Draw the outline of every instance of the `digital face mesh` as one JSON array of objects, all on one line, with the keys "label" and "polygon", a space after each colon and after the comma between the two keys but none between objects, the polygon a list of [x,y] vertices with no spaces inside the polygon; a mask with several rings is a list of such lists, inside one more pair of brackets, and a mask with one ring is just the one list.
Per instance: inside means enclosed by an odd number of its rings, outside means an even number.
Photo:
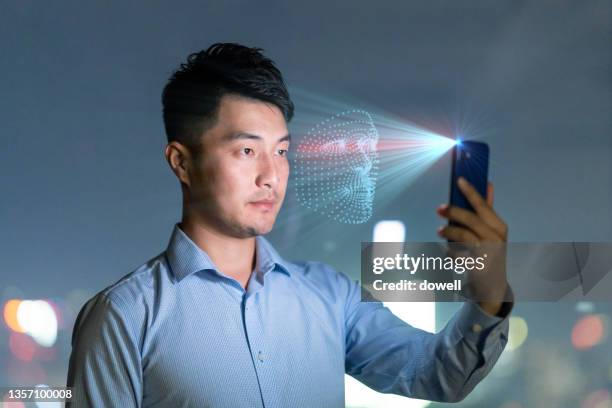
[{"label": "digital face mesh", "polygon": [[300,142],[296,150],[295,176],[298,201],[305,207],[325,215],[341,223],[356,224],[365,222],[371,217],[376,184],[378,157],[376,146],[379,138],[378,132],[369,113],[362,110],[350,110],[333,116],[315,126]]}]

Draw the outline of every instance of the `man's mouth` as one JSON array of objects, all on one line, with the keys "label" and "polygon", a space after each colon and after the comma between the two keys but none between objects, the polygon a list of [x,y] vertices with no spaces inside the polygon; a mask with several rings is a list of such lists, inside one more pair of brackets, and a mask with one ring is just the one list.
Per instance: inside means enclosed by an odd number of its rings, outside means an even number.
[{"label": "man's mouth", "polygon": [[249,203],[250,204],[261,210],[265,211],[269,211],[273,209],[275,205],[276,201],[274,200],[265,199],[265,200],[254,201]]}]

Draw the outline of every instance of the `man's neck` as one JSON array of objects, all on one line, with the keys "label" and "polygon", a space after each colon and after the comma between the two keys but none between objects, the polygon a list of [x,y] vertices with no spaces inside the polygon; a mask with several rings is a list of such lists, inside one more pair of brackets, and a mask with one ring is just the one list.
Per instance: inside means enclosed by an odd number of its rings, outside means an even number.
[{"label": "man's neck", "polygon": [[221,233],[205,223],[204,221],[198,220],[184,216],[179,226],[184,233],[201,249],[206,252],[213,262],[222,273],[235,279],[246,289],[248,281],[255,264],[255,237],[243,238],[235,238]]}]

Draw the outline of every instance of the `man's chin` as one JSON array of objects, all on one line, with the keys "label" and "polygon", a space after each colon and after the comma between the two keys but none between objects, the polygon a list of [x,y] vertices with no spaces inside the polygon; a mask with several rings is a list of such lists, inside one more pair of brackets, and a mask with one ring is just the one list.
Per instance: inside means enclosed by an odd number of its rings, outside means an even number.
[{"label": "man's chin", "polygon": [[253,232],[255,236],[256,235],[263,235],[267,234],[272,231],[274,225],[276,220],[276,214],[271,214],[269,213],[263,216],[259,214],[253,216],[253,219],[258,219],[259,222],[253,223],[244,223],[245,230],[246,229]]},{"label": "man's chin", "polygon": [[267,224],[252,225],[254,224],[248,225],[234,226],[232,229],[235,237],[242,238],[249,238],[257,236],[262,235],[268,234],[273,228],[274,223],[269,223],[271,224],[265,223]]},{"label": "man's chin", "polygon": [[268,226],[253,226],[252,229],[256,234],[254,235],[264,235],[270,233],[273,228],[273,224],[272,224]]}]

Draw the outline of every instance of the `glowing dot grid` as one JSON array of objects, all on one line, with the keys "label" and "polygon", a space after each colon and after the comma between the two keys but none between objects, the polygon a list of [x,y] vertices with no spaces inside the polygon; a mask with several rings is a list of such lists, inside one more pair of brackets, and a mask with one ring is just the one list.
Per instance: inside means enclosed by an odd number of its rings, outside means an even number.
[{"label": "glowing dot grid", "polygon": [[294,169],[298,202],[303,206],[339,222],[350,224],[364,223],[371,217],[378,170],[378,155],[376,149],[379,137],[378,132],[369,113],[362,110],[350,110],[335,115],[316,125],[300,142],[297,148]]}]

